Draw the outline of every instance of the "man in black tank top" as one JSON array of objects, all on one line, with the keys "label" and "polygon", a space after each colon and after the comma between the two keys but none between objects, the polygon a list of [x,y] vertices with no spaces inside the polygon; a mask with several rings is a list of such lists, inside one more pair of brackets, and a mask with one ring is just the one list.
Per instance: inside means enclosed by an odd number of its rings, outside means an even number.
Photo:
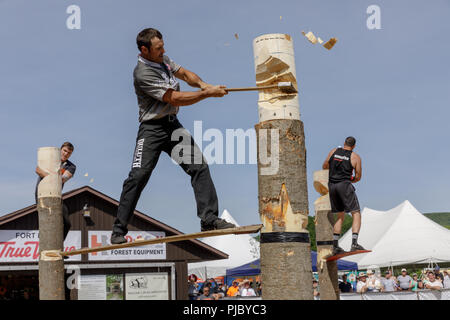
[{"label": "man in black tank top", "polygon": [[324,170],[329,169],[329,194],[332,212],[337,214],[337,219],[334,226],[333,235],[333,255],[343,253],[346,251],[338,246],[338,241],[340,237],[342,226],[346,212],[350,212],[353,216],[352,233],[352,240],[351,251],[366,250],[357,242],[361,224],[361,218],[359,202],[355,192],[355,187],[351,184],[358,182],[361,178],[362,169],[361,168],[361,158],[353,150],[355,147],[356,141],[354,137],[347,137],[343,147],[335,148],[331,150],[322,166]]}]

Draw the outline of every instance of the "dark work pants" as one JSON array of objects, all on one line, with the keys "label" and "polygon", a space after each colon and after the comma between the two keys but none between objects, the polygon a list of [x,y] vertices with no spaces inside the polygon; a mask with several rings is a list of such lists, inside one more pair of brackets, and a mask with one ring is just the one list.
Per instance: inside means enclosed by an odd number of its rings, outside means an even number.
[{"label": "dark work pants", "polygon": [[215,188],[209,172],[209,168],[199,148],[192,137],[183,127],[174,115],[166,117],[141,123],[138,132],[132,167],[128,177],[124,182],[116,219],[113,226],[113,232],[125,235],[128,231],[127,226],[132,216],[142,191],[147,183],[162,151],[172,157],[191,178],[191,184],[193,188],[197,207],[197,216],[201,219],[202,223],[209,224],[218,218],[218,201]]}]

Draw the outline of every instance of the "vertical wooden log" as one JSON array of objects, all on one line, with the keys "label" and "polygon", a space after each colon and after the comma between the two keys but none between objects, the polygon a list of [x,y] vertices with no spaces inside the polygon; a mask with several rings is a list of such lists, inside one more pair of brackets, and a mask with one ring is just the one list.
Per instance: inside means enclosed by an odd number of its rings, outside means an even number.
[{"label": "vertical wooden log", "polygon": [[62,182],[59,171],[61,163],[60,158],[60,149],[55,147],[38,148],[38,166],[43,170],[49,173],[40,183],[38,187],[38,202],[37,206],[39,218],[39,249],[40,253],[39,266],[39,295],[41,300],[65,300],[64,273],[64,265],[62,257],[57,252],[63,250],[63,225],[61,196]]},{"label": "vertical wooden log", "polygon": [[317,257],[317,271],[319,276],[320,296],[321,300],[340,300],[340,294],[338,284],[338,277],[337,260],[327,262],[326,258],[332,254],[333,248],[333,234],[334,216],[331,212],[331,208],[328,190],[328,170],[314,171],[314,187],[322,196],[315,201],[315,227],[316,231]]},{"label": "vertical wooden log", "polygon": [[[261,232],[261,241],[260,250],[263,299],[278,300],[312,300],[312,272],[309,235],[306,227],[308,220],[308,200],[306,170],[306,155],[304,130],[300,115],[297,94],[286,94],[276,89],[260,90],[258,104],[259,122],[255,127],[257,136],[258,156],[258,183],[259,215],[264,226]],[[269,85],[288,80],[296,86],[293,46],[291,36],[283,34],[270,34],[257,37],[254,42],[256,81],[257,86]]]}]

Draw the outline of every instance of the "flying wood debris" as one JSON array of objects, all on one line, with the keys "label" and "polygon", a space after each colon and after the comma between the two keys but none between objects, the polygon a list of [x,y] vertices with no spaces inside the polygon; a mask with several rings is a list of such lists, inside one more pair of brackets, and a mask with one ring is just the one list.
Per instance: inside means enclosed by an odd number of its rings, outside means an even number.
[{"label": "flying wood debris", "polygon": [[[324,41],[319,37],[317,37],[310,31],[307,33],[306,34],[303,30],[302,33],[312,44],[315,44],[319,42],[321,45]],[[337,38],[331,38],[322,46],[329,50],[331,50],[336,43],[337,42]]]},{"label": "flying wood debris", "polygon": [[237,40],[239,39],[239,37],[237,33],[234,34],[234,35]]},{"label": "flying wood debris", "polygon": [[337,40],[336,38],[332,38],[322,46],[329,50],[331,50],[332,47],[336,44]]},{"label": "flying wood debris", "polygon": [[317,43],[317,39],[314,34],[310,31],[307,33],[306,34],[303,30],[302,33],[311,43],[315,44]]}]

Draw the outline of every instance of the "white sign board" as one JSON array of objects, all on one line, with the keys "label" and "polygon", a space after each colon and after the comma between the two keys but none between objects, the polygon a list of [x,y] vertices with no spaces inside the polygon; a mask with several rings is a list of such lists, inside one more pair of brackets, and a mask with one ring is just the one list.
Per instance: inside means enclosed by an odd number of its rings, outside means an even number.
[{"label": "white sign board", "polygon": [[106,275],[81,275],[80,278],[78,294],[78,300],[106,300]]},{"label": "white sign board", "polygon": [[[35,262],[39,261],[39,230],[0,230],[0,263],[19,262]],[[81,230],[69,231],[69,232],[64,242],[64,251],[71,251],[81,247]],[[66,261],[81,261],[81,255],[77,255],[75,256],[70,256]]]},{"label": "white sign board", "polygon": [[125,276],[125,285],[126,287],[125,292],[126,296],[126,300],[169,300],[168,277],[168,273],[149,273],[141,274],[143,273],[135,274],[136,273],[128,274],[128,272]]},{"label": "white sign board", "polygon": [[[165,242],[160,244],[157,244],[128,248],[110,250],[106,251],[89,253],[88,258],[90,260],[147,260],[166,260],[166,246]],[[94,248],[102,246],[110,245],[111,231],[88,231],[88,244],[90,248]],[[166,232],[160,232],[152,231],[148,232],[142,231],[129,231],[125,238],[127,238],[128,242],[138,239],[145,239],[145,240],[164,237]]]}]

